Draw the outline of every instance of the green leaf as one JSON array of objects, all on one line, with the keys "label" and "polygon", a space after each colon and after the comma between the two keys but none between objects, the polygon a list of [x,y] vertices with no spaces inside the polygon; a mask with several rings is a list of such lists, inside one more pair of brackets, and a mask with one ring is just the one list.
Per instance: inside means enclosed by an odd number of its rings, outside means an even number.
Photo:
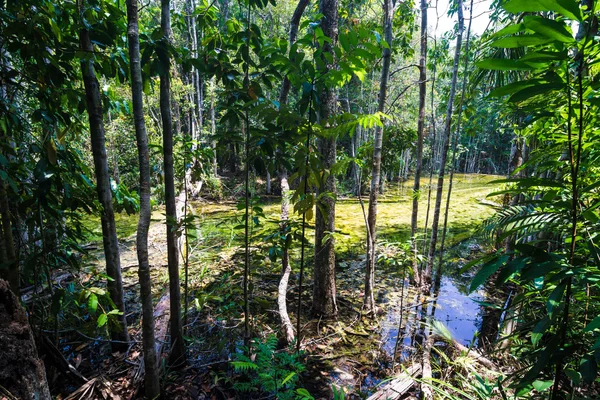
[{"label": "green leaf", "polygon": [[568,51],[540,51],[538,52],[532,52],[527,54],[523,56],[518,60],[522,61],[539,62],[550,61],[560,61],[568,59]]},{"label": "green leaf", "polygon": [[509,102],[515,103],[524,101],[533,97],[553,91],[562,89],[564,86],[564,84],[558,83],[546,83],[544,84],[540,84],[530,87],[521,90],[513,95],[509,98]]},{"label": "green leaf", "polygon": [[510,13],[535,12],[554,11],[570,19],[581,21],[582,19],[578,3],[574,0],[510,0],[503,5],[503,8]]},{"label": "green leaf", "polygon": [[491,260],[483,265],[473,279],[470,286],[470,292],[474,291],[481,285],[503,265],[509,259],[509,255],[504,255],[497,258]]},{"label": "green leaf", "polygon": [[495,89],[488,95],[491,97],[500,97],[505,95],[512,94],[526,88],[534,86],[540,83],[542,81],[539,79],[529,79],[531,80],[520,81],[511,83],[501,87]]},{"label": "green leaf", "polygon": [[550,295],[547,302],[547,307],[548,315],[552,318],[554,310],[558,307],[562,299],[565,288],[565,283],[562,283],[555,288]]},{"label": "green leaf", "polygon": [[569,43],[574,42],[574,38],[570,32],[566,28],[565,23],[538,16],[528,16],[524,18],[524,23],[527,28],[545,37],[565,43]]},{"label": "green leaf", "polygon": [[526,26],[522,23],[518,23],[520,24],[515,24],[509,25],[498,31],[498,32],[494,33],[492,37],[495,38],[520,32],[524,31]]},{"label": "green leaf", "polygon": [[296,375],[296,372],[290,372],[283,380],[280,386],[283,386],[291,379]]},{"label": "green leaf", "polygon": [[450,343],[451,343],[453,339],[451,333],[445,325],[441,322],[437,320],[433,320],[432,323],[432,327],[434,331],[445,339]]},{"label": "green leaf", "polygon": [[515,48],[532,46],[548,44],[554,40],[541,35],[535,34],[530,35],[525,35],[513,36],[499,39],[491,43],[491,47],[506,48]]},{"label": "green leaf", "polygon": [[547,390],[548,388],[552,386],[553,382],[554,381],[546,381],[536,380],[538,381],[534,381],[533,384],[532,384],[535,389],[536,390],[540,392]]},{"label": "green leaf", "polygon": [[575,386],[577,386],[580,384],[581,378],[581,374],[577,371],[571,368],[567,368],[566,370],[565,368],[565,373],[572,381]]},{"label": "green leaf", "polygon": [[550,325],[550,319],[547,315],[537,323],[534,328],[531,335],[531,340],[533,345],[536,346],[539,341],[542,337],[543,335]]},{"label": "green leaf", "polygon": [[595,329],[600,328],[600,316],[597,316],[585,327],[584,332],[589,332],[594,330]]},{"label": "green leaf", "polygon": [[477,62],[476,64],[479,68],[493,70],[514,70],[529,71],[537,69],[537,67],[534,67],[520,61],[512,60],[508,59],[494,58],[487,59]]},{"label": "green leaf", "polygon": [[92,293],[91,293],[88,299],[88,311],[91,313],[95,313],[97,309],[98,305],[98,299],[96,294]]},{"label": "green leaf", "polygon": [[101,314],[98,318],[97,322],[97,326],[100,327],[104,326],[106,323],[108,319],[107,314]]},{"label": "green leaf", "polygon": [[595,358],[592,354],[586,354],[581,361],[580,366],[580,372],[584,381],[587,383],[591,383],[595,380],[597,373],[597,364]]}]

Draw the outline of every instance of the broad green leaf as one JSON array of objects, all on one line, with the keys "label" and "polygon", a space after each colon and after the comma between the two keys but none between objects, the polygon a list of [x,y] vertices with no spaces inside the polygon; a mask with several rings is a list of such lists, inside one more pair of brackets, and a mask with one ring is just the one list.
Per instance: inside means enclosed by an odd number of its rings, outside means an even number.
[{"label": "broad green leaf", "polygon": [[480,286],[503,265],[509,259],[509,255],[504,255],[497,258],[491,260],[483,265],[473,279],[471,283],[469,291],[472,292],[476,290]]},{"label": "broad green leaf", "polygon": [[89,295],[88,302],[88,311],[91,313],[95,313],[97,309],[98,305],[98,299],[96,294],[92,293]]},{"label": "broad green leaf", "polygon": [[564,85],[560,83],[546,83],[544,84],[540,84],[530,87],[525,88],[514,94],[509,98],[509,102],[516,103],[524,101],[536,96],[544,94],[553,91],[563,89]]},{"label": "broad green leaf", "polygon": [[535,34],[530,35],[523,35],[507,37],[499,39],[491,43],[491,47],[506,48],[515,48],[533,46],[548,44],[554,40],[541,35]]},{"label": "broad green leaf", "polygon": [[565,43],[569,43],[574,42],[574,37],[566,28],[564,23],[538,16],[528,16],[524,18],[524,23],[527,28],[545,37]]},{"label": "broad green leaf", "polygon": [[509,25],[503,28],[494,34],[492,37],[495,38],[503,36],[510,35],[516,33],[521,32],[525,30],[525,25],[522,23],[518,23],[520,24],[515,24]]},{"label": "broad green leaf", "polygon": [[581,379],[581,374],[577,371],[571,368],[567,368],[566,370],[565,368],[565,373],[573,382],[577,387],[580,383]]},{"label": "broad green leaf", "polygon": [[101,314],[98,318],[97,322],[97,326],[100,327],[104,326],[106,323],[108,319],[107,314]]},{"label": "broad green leaf", "polygon": [[550,295],[547,302],[547,307],[548,315],[552,318],[554,310],[556,309],[562,300],[563,294],[565,289],[565,285],[566,284],[562,283],[555,288]]},{"label": "broad green leaf", "polygon": [[553,382],[552,380],[546,381],[536,380],[538,381],[533,382],[533,386],[537,391],[541,392],[546,390],[552,386]]},{"label": "broad green leaf", "polygon": [[580,366],[580,372],[584,381],[587,383],[591,383],[595,380],[597,373],[597,364],[595,358],[593,354],[586,354],[581,361]]},{"label": "broad green leaf", "polygon": [[540,51],[538,52],[532,52],[527,54],[523,56],[518,60],[522,61],[537,62],[554,61],[560,61],[568,59],[568,51]]},{"label": "broad green leaf", "polygon": [[581,13],[578,2],[575,0],[510,0],[503,5],[503,8],[507,11],[512,13],[535,12],[544,12],[551,11],[556,12],[570,19],[580,21],[582,20]]},{"label": "broad green leaf", "polygon": [[600,328],[600,316],[597,316],[585,327],[584,332],[589,332],[595,329]]},{"label": "broad green leaf", "polygon": [[529,79],[531,80],[520,81],[511,83],[501,87],[495,89],[488,95],[491,97],[500,97],[505,95],[512,94],[526,88],[539,84],[542,81],[539,79]]},{"label": "broad green leaf", "polygon": [[479,68],[493,70],[514,70],[529,71],[537,69],[537,67],[532,66],[520,61],[517,61],[508,59],[494,58],[487,59],[477,62],[476,64]]}]

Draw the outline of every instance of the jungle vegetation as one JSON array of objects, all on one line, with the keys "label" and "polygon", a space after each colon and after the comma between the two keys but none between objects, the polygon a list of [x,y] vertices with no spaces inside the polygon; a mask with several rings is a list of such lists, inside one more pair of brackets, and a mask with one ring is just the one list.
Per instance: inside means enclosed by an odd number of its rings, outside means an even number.
[{"label": "jungle vegetation", "polygon": [[0,399],[270,399],[446,399],[591,399],[600,397],[600,109],[600,42],[598,33],[599,3],[592,0],[143,0],[1,0],[0,5]]}]

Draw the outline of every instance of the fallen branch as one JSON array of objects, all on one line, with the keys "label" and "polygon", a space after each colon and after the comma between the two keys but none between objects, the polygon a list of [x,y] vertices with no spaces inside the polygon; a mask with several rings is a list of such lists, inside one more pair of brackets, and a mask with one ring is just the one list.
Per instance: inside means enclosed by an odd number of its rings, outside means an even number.
[{"label": "fallen branch", "polygon": [[[481,354],[475,349],[468,348],[460,343],[454,339],[452,339],[451,345],[456,349],[461,352],[465,353],[466,355],[470,356],[482,365],[488,368],[493,370],[497,370],[498,368],[495,363],[490,360]],[[438,334],[434,334],[430,336],[435,341],[440,340],[448,343],[448,340],[444,337]]]}]

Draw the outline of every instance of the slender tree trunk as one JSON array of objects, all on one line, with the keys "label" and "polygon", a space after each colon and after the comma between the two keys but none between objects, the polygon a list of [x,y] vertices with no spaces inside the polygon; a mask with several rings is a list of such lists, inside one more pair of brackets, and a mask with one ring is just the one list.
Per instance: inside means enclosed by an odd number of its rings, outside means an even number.
[{"label": "slender tree trunk", "polygon": [[[282,257],[282,276],[278,288],[278,305],[282,326],[287,344],[291,343],[294,339],[294,330],[288,314],[286,297],[291,267],[289,260],[289,249],[284,245]],[[287,170],[283,166],[280,170],[280,180],[282,201],[281,206],[281,219],[280,228],[284,234],[287,234],[287,226],[289,214],[290,191]],[[309,0],[300,0],[290,22],[289,44],[290,48],[296,40],[300,20]],[[281,89],[279,99],[280,106],[287,104],[290,87],[290,83],[287,77],[285,77]]]},{"label": "slender tree trunk", "polygon": [[472,21],[473,0],[471,0],[470,7],[470,14],[465,47],[465,58],[463,72],[463,80],[461,90],[461,96],[457,119],[457,125],[454,139],[452,157],[450,165],[450,174],[447,197],[445,208],[441,243],[440,248],[439,261],[436,273],[435,286],[440,287],[442,271],[443,255],[447,230],[447,224],[452,192],[458,142],[460,136],[462,112],[463,108],[467,82],[469,59],[469,52],[470,36]]},{"label": "slender tree trunk", "polygon": [[416,257],[418,253],[416,236],[418,221],[418,209],[420,197],[420,184],[422,169],[425,116],[426,93],[427,87],[426,81],[427,77],[427,63],[426,65],[428,39],[427,34],[427,0],[421,0],[421,34],[420,41],[419,82],[419,112],[417,132],[416,163],[414,177],[412,212],[411,221],[411,237],[414,256],[414,261],[413,270],[418,272],[417,264],[418,262]]},{"label": "slender tree trunk", "polygon": [[11,215],[7,191],[6,188],[6,184],[0,177],[0,213],[3,242],[5,260],[3,261],[7,264],[3,272],[13,291],[18,298],[20,293],[19,263],[16,255],[15,246],[12,229]]},{"label": "slender tree trunk", "polygon": [[[115,316],[118,322],[118,328],[111,333],[111,337],[115,340],[125,342],[129,340],[125,311],[124,297],[121,270],[119,249],[110,183],[107,155],[105,145],[105,129],[103,119],[103,111],[98,79],[95,74],[93,55],[94,50],[87,29],[80,29],[80,44],[82,51],[86,52],[88,58],[80,60],[86,96],[86,102],[90,128],[91,146],[94,162],[98,200],[102,206],[101,221],[107,275],[111,278],[107,282],[107,286],[110,296],[116,307],[123,314]],[[127,348],[126,343],[112,343],[113,350],[122,350]]]},{"label": "slender tree trunk", "polygon": [[[185,348],[183,340],[181,313],[181,296],[179,270],[179,251],[177,230],[178,220],[175,190],[173,151],[173,125],[171,107],[170,55],[166,52],[161,52],[160,56],[163,67],[160,76],[160,108],[162,121],[163,135],[164,168],[166,215],[166,227],[169,280],[170,304],[170,329],[171,345],[169,361],[170,365],[180,365],[185,362]],[[171,32],[170,11],[170,0],[161,0],[161,28],[164,35],[163,39],[166,43],[170,43]]]},{"label": "slender tree trunk", "polygon": [[139,160],[140,184],[140,213],[136,240],[139,269],[140,291],[142,310],[142,322],[143,344],[145,375],[145,387],[146,397],[153,399],[160,396],[160,386],[156,352],[155,347],[154,324],[152,293],[152,284],[150,276],[148,253],[148,234],[151,216],[150,193],[150,173],[148,139],[144,118],[143,103],[143,86],[141,68],[138,19],[138,0],[127,0],[127,12],[128,28],[127,32],[130,62],[134,124],[136,133],[136,138]]},{"label": "slender tree trunk", "polygon": [[[383,140],[383,127],[377,126],[375,130],[371,186],[369,198],[368,214],[367,255],[365,283],[365,290],[363,304],[363,309],[369,313],[373,311],[375,307],[374,294],[374,275],[376,259],[376,235],[377,205],[380,188],[380,179],[384,179],[381,173],[381,160]],[[384,11],[384,31],[385,39],[389,46],[383,50],[383,60],[380,87],[378,109],[379,112],[384,112],[388,86],[389,72],[391,61],[391,49],[393,38],[392,24],[393,16],[393,7],[392,0],[384,0],[383,13]]]},{"label": "slender tree trunk", "polygon": [[215,140],[216,130],[215,102],[215,79],[213,78],[210,82],[211,93],[210,106],[209,112],[211,121],[211,139],[212,139],[211,143],[214,154],[212,161],[213,165],[213,172],[214,176],[218,175],[217,150],[217,141]]},{"label": "slender tree trunk", "polygon": [[[295,338],[293,326],[289,317],[287,309],[287,299],[286,301],[288,283],[291,270],[291,266],[289,262],[289,252],[287,246],[284,244],[282,259],[282,274],[278,288],[278,305],[282,327],[286,340],[289,345]],[[290,191],[286,169],[282,169],[280,173],[281,188],[282,192],[281,217],[280,227],[282,231],[282,236],[287,234],[287,225],[289,217],[289,213]]]},{"label": "slender tree trunk", "polygon": [[[335,267],[335,242],[333,237],[326,232],[335,232],[335,201],[334,197],[336,192],[335,177],[331,172],[326,178],[324,185],[318,188],[317,195],[317,203],[315,223],[315,256],[312,313],[317,316],[332,317],[337,315]],[[319,6],[320,12],[323,16],[321,27],[325,36],[329,37],[333,41],[324,43],[323,54],[329,53],[335,61],[334,45],[337,41],[338,29],[338,0],[320,0]],[[320,124],[326,125],[328,119],[335,114],[337,102],[335,89],[323,87],[319,97],[321,103],[319,112]],[[323,158],[323,169],[330,171],[336,160],[336,137],[331,138],[319,138],[318,143],[318,150]],[[323,74],[335,67],[323,57]],[[330,195],[318,197],[326,192]]]},{"label": "slender tree trunk", "polygon": [[[289,44],[290,48],[295,43],[297,36],[301,17],[310,0],[299,0],[299,1],[290,21],[289,40]],[[287,104],[290,87],[290,82],[287,76],[285,76],[282,85],[279,98],[280,105]]]},{"label": "slender tree trunk", "polygon": [[447,106],[446,116],[442,149],[440,157],[440,165],[435,206],[432,223],[431,239],[429,248],[427,264],[424,274],[422,285],[424,284],[424,289],[428,290],[431,282],[431,277],[438,234],[439,223],[445,173],[445,169],[450,141],[451,131],[451,123],[458,76],[458,69],[462,44],[462,36],[464,27],[463,6],[463,0],[458,0],[458,28],[455,52],[451,88]]}]

